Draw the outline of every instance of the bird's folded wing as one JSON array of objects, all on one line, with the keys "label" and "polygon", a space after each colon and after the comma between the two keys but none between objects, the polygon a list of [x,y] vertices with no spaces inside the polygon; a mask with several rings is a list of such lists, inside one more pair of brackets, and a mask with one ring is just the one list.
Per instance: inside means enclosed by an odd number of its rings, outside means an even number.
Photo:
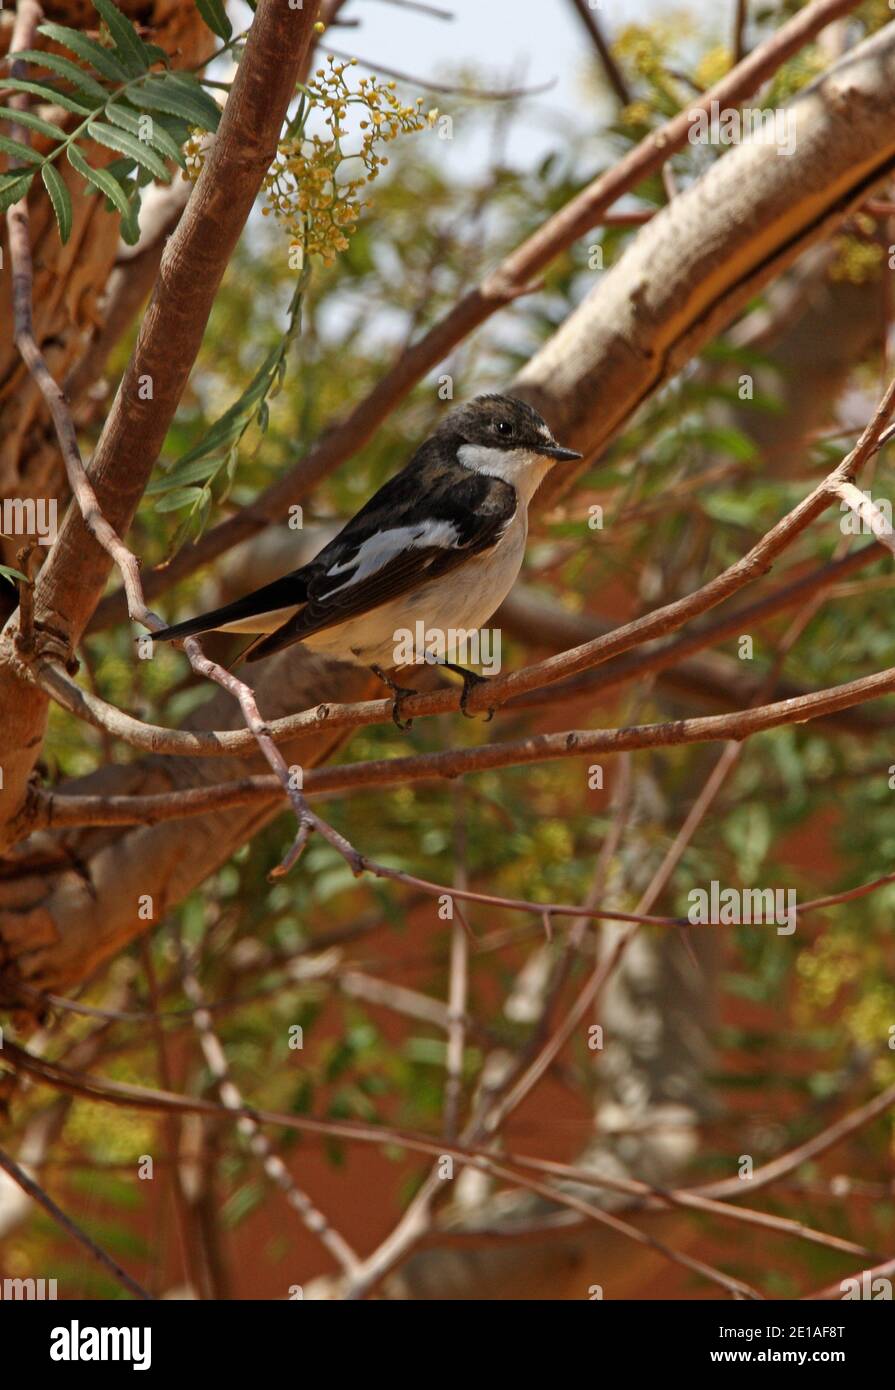
[{"label": "bird's folded wing", "polygon": [[453,518],[397,525],[362,537],[352,536],[348,530],[334,540],[308,568],[308,600],[302,608],[280,628],[257,643],[245,654],[248,660],[258,660],[326,628],[336,626],[417,590],[421,585],[445,575],[472,556],[491,548],[499,540],[515,511],[515,496],[508,487],[504,504],[478,513],[454,514]]}]

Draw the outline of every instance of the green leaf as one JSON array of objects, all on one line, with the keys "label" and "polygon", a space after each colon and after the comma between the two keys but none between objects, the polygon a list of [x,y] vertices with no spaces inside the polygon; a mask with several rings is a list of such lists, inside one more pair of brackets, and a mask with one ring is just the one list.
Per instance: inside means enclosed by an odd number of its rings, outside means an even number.
[{"label": "green leaf", "polygon": [[233,27],[227,16],[227,11],[224,7],[224,0],[196,0],[196,7],[202,17],[213,33],[217,33],[218,39],[224,39],[224,43],[229,43],[233,35]]},{"label": "green leaf", "polygon": [[211,132],[216,131],[221,113],[215,102],[209,97],[195,80],[186,81],[184,74],[172,74],[150,78],[129,92],[129,98],[133,105],[141,109],[158,110],[183,118],[192,126]]},{"label": "green leaf", "polygon": [[736,807],[727,817],[722,826],[722,836],[736,857],[738,870],[744,882],[750,882],[754,880],[773,842],[773,828],[768,808],[762,804],[748,802]]},{"label": "green leaf", "polygon": [[23,126],[58,142],[64,142],[67,138],[66,132],[56,124],[45,120],[28,111],[16,111],[5,108],[0,108],[0,120],[7,120]]},{"label": "green leaf", "polygon": [[2,85],[5,90],[22,92],[36,97],[41,101],[54,105],[60,106],[64,109],[82,117],[90,112],[93,108],[53,88],[37,83],[19,79],[3,78]]},{"label": "green leaf", "polygon": [[123,186],[128,196],[130,196],[127,181],[136,168],[135,161],[129,158],[119,158],[104,166],[107,172]]},{"label": "green leaf", "polygon": [[[309,275],[306,271],[297,281],[288,309],[288,322],[280,343],[268,353],[242,395],[209,428],[205,435],[181,457],[170,471],[152,483],[147,491],[155,496],[178,497],[177,503],[166,501],[165,510],[187,505],[192,497],[196,499],[189,516],[180,524],[170,553],[175,553],[191,531],[198,527],[200,533],[207,521],[213,500],[220,502],[231,489],[237,465],[239,443],[254,421],[266,427],[267,408],[266,401],[285,371],[287,350],[300,329],[303,297]],[[199,482],[205,483],[201,490],[187,485]],[[340,883],[333,891],[340,891],[344,885]]]},{"label": "green leaf", "polygon": [[105,171],[112,176],[121,187],[127,200],[128,212],[122,215],[120,231],[123,240],[129,245],[134,245],[139,239],[139,212],[141,204],[141,180],[151,182],[152,175],[129,159],[121,158],[104,167]]},{"label": "green leaf", "polygon": [[[139,114],[125,106],[113,101],[109,106],[106,112],[108,119],[170,159],[175,160],[181,167],[186,168],[186,161],[179,143],[158,118],[145,113]],[[145,139],[148,121],[150,134]]]},{"label": "green leaf", "polygon": [[234,1228],[264,1200],[265,1192],[263,1184],[250,1182],[233,1192],[221,1207],[221,1219],[225,1227],[230,1229]]},{"label": "green leaf", "polygon": [[162,495],[187,485],[207,481],[227,458],[226,454],[219,454],[211,458],[203,457],[184,466],[179,462],[170,470],[151,482],[145,490],[145,495]]},{"label": "green leaf", "polygon": [[220,453],[238,439],[245,429],[249,417],[242,407],[243,397],[212,424],[200,441],[178,460],[179,466],[203,459],[207,459],[210,455]]},{"label": "green leaf", "polygon": [[50,22],[39,25],[38,31],[68,49],[89,64],[99,73],[111,81],[124,82],[128,80],[129,73],[103,45],[74,29]]},{"label": "green leaf", "polygon": [[114,1173],[104,1172],[101,1168],[80,1172],[74,1171],[71,1175],[71,1183],[78,1191],[89,1196],[93,1194],[104,1202],[129,1211],[137,1209],[141,1206],[141,1196],[137,1184]]},{"label": "green leaf", "polygon": [[171,183],[171,174],[164,162],[146,141],[141,140],[122,128],[97,121],[89,121],[87,127],[88,133],[98,142],[131,158],[148,169],[160,182]]},{"label": "green leaf", "polygon": [[26,575],[14,568],[0,564],[0,577],[4,578],[14,585],[18,581],[23,581],[26,583],[30,583]]},{"label": "green leaf", "polygon": [[33,50],[16,51],[16,57],[25,59],[33,64],[47,68],[66,79],[90,101],[92,105],[103,105],[109,96],[108,91],[97,82],[78,65],[61,55]]},{"label": "green leaf", "polygon": [[156,131],[160,126],[170,136],[179,149],[183,146],[189,136],[191,127],[189,123],[179,116],[163,112],[156,114],[154,118]]},{"label": "green leaf", "polygon": [[150,56],[145,45],[130,22],[110,0],[92,0],[94,7],[105,22],[114,41],[116,51],[121,61],[131,75],[137,75],[148,70],[150,63]]},{"label": "green leaf", "polygon": [[[109,120],[123,129],[140,138],[141,117],[137,112],[122,104],[116,99],[111,102],[103,114]],[[141,119],[152,121],[151,117],[144,117]]]},{"label": "green leaf", "polygon": [[127,245],[135,246],[138,241],[140,233],[139,220],[139,213],[141,205],[141,198],[138,190],[128,201],[128,211],[122,217],[120,228],[122,239]]},{"label": "green leaf", "polygon": [[67,152],[69,162],[78,173],[106,196],[113,205],[121,214],[123,219],[131,219],[132,212],[126,192],[121,185],[107,170],[95,168],[89,164],[75,145],[69,145]]},{"label": "green leaf", "polygon": [[10,138],[0,135],[0,150],[26,163],[42,164],[44,158],[29,146]]},{"label": "green leaf", "polygon": [[747,462],[755,459],[758,452],[754,441],[737,429],[728,427],[705,427],[692,434],[703,447],[732,456],[736,460]]},{"label": "green leaf", "polygon": [[196,487],[183,487],[165,494],[155,505],[155,511],[161,513],[180,509],[185,506],[194,504],[203,494],[203,489]]},{"label": "green leaf", "polygon": [[19,201],[27,193],[34,176],[33,172],[22,174],[17,171],[4,175],[0,175],[0,212],[4,212],[13,204]]},{"label": "green leaf", "polygon": [[62,176],[52,163],[46,162],[41,166],[41,176],[50,198],[59,228],[60,238],[63,244],[67,243],[72,227],[72,205],[70,195]]},{"label": "green leaf", "polygon": [[147,56],[151,64],[159,62],[169,69],[171,65],[169,56],[164,49],[155,44],[149,43],[145,43],[144,45]]},{"label": "green leaf", "polygon": [[144,1262],[148,1257],[147,1241],[139,1234],[122,1226],[109,1221],[101,1221],[91,1216],[83,1223],[84,1227],[95,1240],[109,1250],[119,1254],[131,1256]]},{"label": "green leaf", "polygon": [[174,138],[160,121],[154,120],[149,143],[162,154],[176,162],[182,168],[186,169],[186,160],[179,142]]},{"label": "green leaf", "polygon": [[232,37],[232,26],[228,17],[222,0],[197,0],[197,7],[204,21],[211,30],[226,42]]}]

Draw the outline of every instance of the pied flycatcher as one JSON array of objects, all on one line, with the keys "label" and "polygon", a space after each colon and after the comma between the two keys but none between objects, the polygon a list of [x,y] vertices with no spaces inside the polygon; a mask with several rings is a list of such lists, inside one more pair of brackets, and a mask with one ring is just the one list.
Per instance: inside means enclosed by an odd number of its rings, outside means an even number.
[{"label": "pied flycatcher", "polygon": [[242,655],[253,662],[298,642],[331,659],[367,666],[389,685],[396,695],[393,715],[400,728],[399,701],[408,688],[395,685],[385,672],[396,670],[397,633],[421,621],[437,637],[429,657],[464,676],[463,711],[470,688],[484,679],[444,660],[448,631],[480,629],[508,594],[521,568],[527,536],[529,502],[554,463],[580,459],[579,452],[559,446],[542,417],[522,400],[491,393],[450,411],[401,472],[385,483],[310,563],[227,605],[154,633],[156,640],[178,639],[212,630],[261,635]]}]

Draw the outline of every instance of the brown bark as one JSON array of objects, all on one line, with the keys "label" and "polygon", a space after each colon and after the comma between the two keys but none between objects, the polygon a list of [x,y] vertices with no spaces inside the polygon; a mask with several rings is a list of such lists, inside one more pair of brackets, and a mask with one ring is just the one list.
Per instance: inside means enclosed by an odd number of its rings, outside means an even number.
[{"label": "brown bark", "polygon": [[[61,244],[48,198],[38,180],[29,197],[33,238],[35,327],[57,381],[64,379],[80,360],[87,340],[104,329],[108,312],[106,286],[120,249],[117,215],[107,214],[100,198],[63,162],[58,165],[73,201],[73,229],[67,245]],[[0,276],[0,497],[56,498],[62,508],[67,498],[66,476],[53,431],[36,386],[31,382],[13,341],[10,275]],[[157,43],[171,55],[174,68],[193,66],[212,51],[217,42],[193,5],[174,0],[137,4],[132,1],[119,6],[133,19],[139,21],[146,40]],[[91,5],[62,1],[45,7],[47,19],[88,30],[97,28],[97,14]],[[7,52],[15,7],[0,12],[0,52]],[[0,561],[13,565],[22,538],[0,538]],[[0,589],[0,621],[4,620],[16,603],[13,589],[4,584]],[[89,145],[89,161],[98,165],[115,157],[103,147]],[[57,109],[51,119],[69,129],[76,119]],[[0,243],[8,260],[5,226]],[[39,46],[63,51],[39,37]]]},{"label": "brown bark", "polygon": [[[195,818],[188,827],[170,823],[138,829],[123,837],[92,831],[73,837],[65,850],[51,837],[33,837],[21,862],[15,853],[6,863],[6,911],[3,915],[3,941],[7,957],[16,959],[16,974],[38,988],[68,989],[88,977],[135,938],[161,921],[164,915],[284,808],[278,803],[273,806],[243,806],[224,815]],[[368,674],[303,662],[300,667],[290,652],[269,661],[256,687],[260,706],[271,718],[289,710],[294,700],[307,704],[328,696],[337,681],[339,692],[360,699],[374,683]],[[257,753],[237,759],[214,759],[201,764],[183,758],[150,758],[128,768],[114,768],[118,791],[139,784],[140,790],[164,790],[207,784],[267,768]],[[303,737],[282,748],[287,762],[309,768],[330,758],[344,736],[337,730]],[[197,728],[240,726],[239,712],[231,698],[220,690],[190,723]],[[141,917],[139,898],[150,896],[151,908]],[[91,791],[93,778],[83,778],[80,787]]]},{"label": "brown bark", "polygon": [[[740,144],[644,227],[626,255],[600,279],[588,298],[520,373],[516,386],[543,412],[558,431],[589,457],[603,448],[640,404],[734,318],[752,296],[842,223],[844,216],[895,167],[895,102],[890,95],[895,66],[895,26],[890,25],[852,51],[788,105],[795,124],[795,149],[791,155],[779,155],[771,145]],[[544,486],[542,501],[550,501],[569,480],[557,470]]]},{"label": "brown bark", "polygon": [[[167,245],[153,298],[143,319],[138,340],[92,459],[91,480],[106,520],[120,536],[130,524],[188,378],[220,282],[277,146],[284,116],[310,43],[319,5],[312,0],[301,10],[293,10],[272,0],[261,0],[220,126],[183,219]],[[111,558],[94,540],[79,512],[70,509],[35,589],[35,622],[48,624],[74,647],[95,607],[110,572]],[[0,794],[0,816],[7,816],[21,799],[41,741],[46,714],[46,697],[21,683],[8,663],[15,644],[15,624],[6,627],[0,647],[0,707],[9,712],[0,735],[0,765],[5,773]],[[152,399],[144,399],[139,382],[148,377],[152,382]]]}]

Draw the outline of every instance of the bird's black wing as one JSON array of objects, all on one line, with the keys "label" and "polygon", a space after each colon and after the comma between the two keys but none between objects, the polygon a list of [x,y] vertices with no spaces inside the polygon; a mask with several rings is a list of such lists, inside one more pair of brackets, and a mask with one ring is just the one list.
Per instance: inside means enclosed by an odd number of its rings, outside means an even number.
[{"label": "bird's black wing", "polygon": [[515,489],[503,480],[437,461],[424,445],[410,465],[382,488],[303,572],[308,598],[301,610],[273,633],[257,641],[246,655],[248,660],[258,660],[322,630],[342,623],[414,590],[427,581],[447,574],[463,561],[496,545],[518,507]]}]

